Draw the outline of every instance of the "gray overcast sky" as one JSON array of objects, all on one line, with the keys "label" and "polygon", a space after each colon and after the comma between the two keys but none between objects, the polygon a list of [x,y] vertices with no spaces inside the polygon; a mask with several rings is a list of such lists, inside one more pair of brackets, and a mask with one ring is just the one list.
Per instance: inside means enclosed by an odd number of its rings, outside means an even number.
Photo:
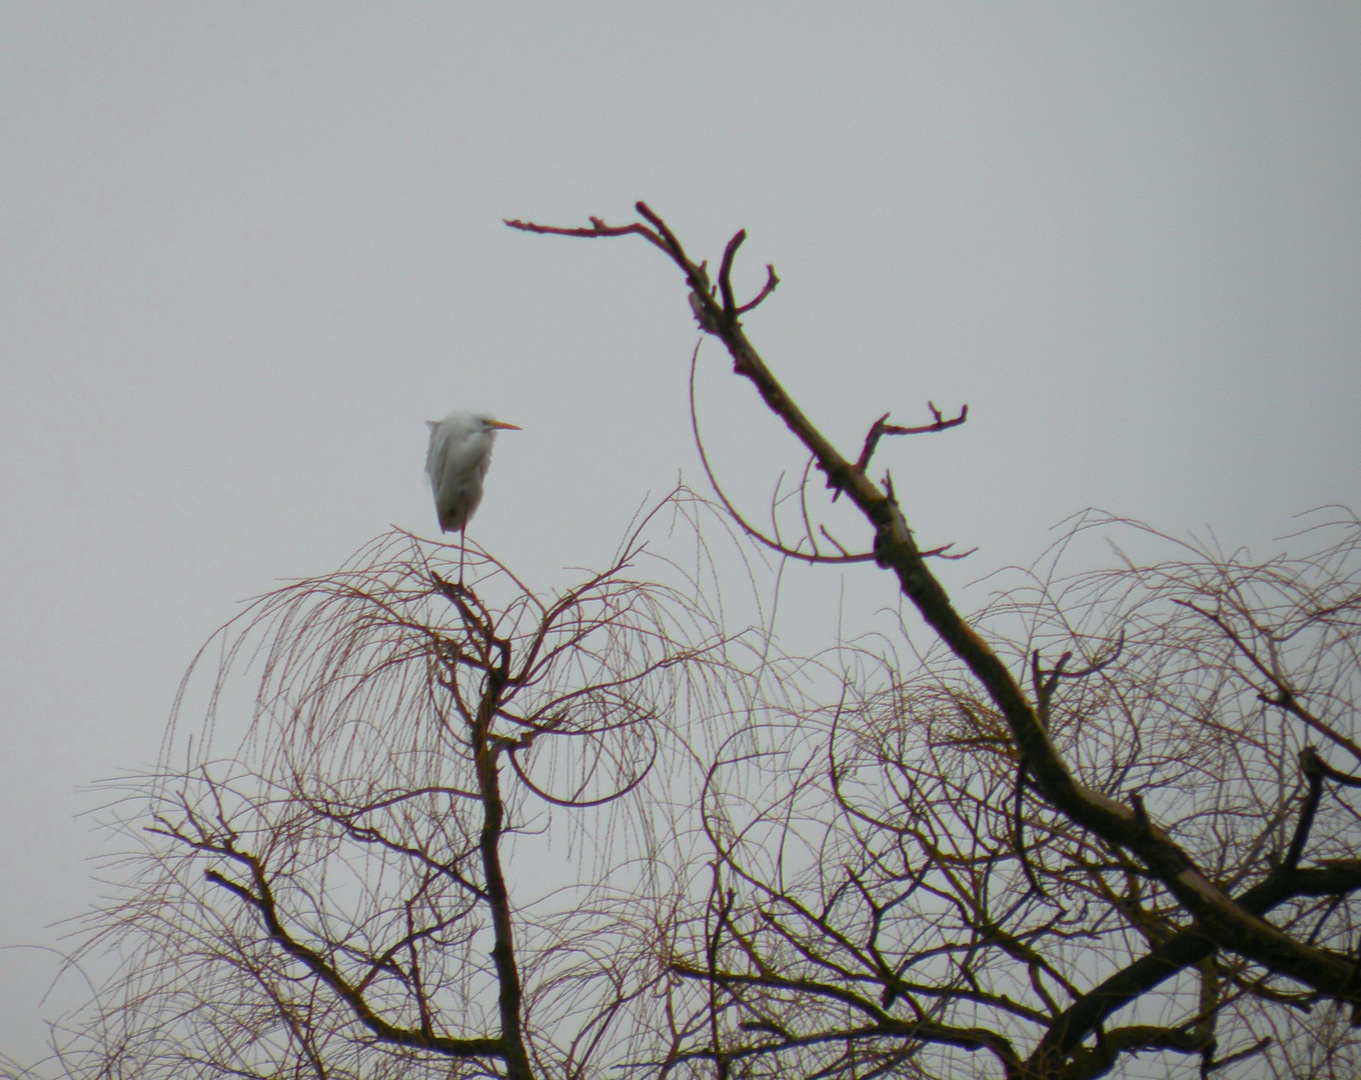
[{"label": "gray overcast sky", "polygon": [[[421,473],[427,417],[477,404],[526,429],[502,438],[474,536],[545,589],[566,580],[561,567],[601,564],[644,496],[698,474],[683,391],[695,332],[678,275],[641,241],[583,242],[526,237],[499,224],[507,216],[576,225],[592,213],[623,222],[641,197],[669,219],[694,254],[715,258],[736,227],[749,229],[742,280],[753,288],[773,261],[784,284],[747,326],[755,343],[830,434],[852,448],[877,414],[919,423],[927,402],[972,408],[963,431],[884,450],[914,524],[925,539],[981,548],[954,581],[1037,556],[1058,520],[1093,503],[1179,533],[1212,526],[1224,544],[1269,548],[1297,512],[1325,502],[1357,503],[1361,376],[1361,5],[1336,4],[938,5],[816,3],[64,4],[0,3],[0,303],[4,598],[1,648],[0,943],[46,943],[95,897],[90,783],[151,764],[178,680],[198,644],[246,598],[285,578],[328,570],[391,522],[430,534],[435,521]],[[703,356],[702,413],[726,475],[759,508],[779,470],[802,462],[710,345]],[[36,996],[56,963],[34,951],[0,952],[0,1048],[27,1057],[38,1047]],[[847,594],[882,603],[862,569]]]}]

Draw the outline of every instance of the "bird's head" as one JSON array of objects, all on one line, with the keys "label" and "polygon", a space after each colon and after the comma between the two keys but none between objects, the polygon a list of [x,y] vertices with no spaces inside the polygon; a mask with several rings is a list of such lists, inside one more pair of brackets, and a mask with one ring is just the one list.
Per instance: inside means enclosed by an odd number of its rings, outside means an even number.
[{"label": "bird's head", "polygon": [[432,433],[441,431],[455,438],[461,438],[480,433],[494,433],[499,430],[522,430],[518,425],[500,421],[486,414],[475,412],[453,412],[440,421],[426,421],[426,425],[431,429]]}]

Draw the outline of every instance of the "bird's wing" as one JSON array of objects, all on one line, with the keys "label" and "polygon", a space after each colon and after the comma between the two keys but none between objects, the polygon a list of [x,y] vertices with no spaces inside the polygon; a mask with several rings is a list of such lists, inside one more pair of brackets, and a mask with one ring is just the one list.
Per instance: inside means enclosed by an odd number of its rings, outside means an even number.
[{"label": "bird's wing", "polygon": [[438,489],[440,478],[444,469],[444,460],[447,452],[448,434],[441,421],[426,421],[430,431],[427,454],[426,471],[436,489]]}]

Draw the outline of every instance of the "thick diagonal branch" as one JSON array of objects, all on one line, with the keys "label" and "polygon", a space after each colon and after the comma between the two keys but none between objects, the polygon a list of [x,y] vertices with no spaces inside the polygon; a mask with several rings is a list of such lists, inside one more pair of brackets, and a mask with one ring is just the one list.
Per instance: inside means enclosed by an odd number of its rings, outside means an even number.
[{"label": "thick diagonal branch", "polygon": [[[1053,1020],[1030,1060],[1035,1075],[1045,1075],[1045,1068],[1055,1060],[1063,1060],[1110,1015],[1216,951],[1216,943],[1197,929],[1182,930],[1144,956],[1104,980]],[[1361,888],[1361,866],[1349,868],[1289,869],[1283,867],[1237,898],[1238,906],[1255,915],[1262,916],[1281,904],[1293,898],[1340,896]]]},{"label": "thick diagonal branch", "polygon": [[242,885],[213,870],[204,873],[207,880],[224,888],[255,910],[268,935],[283,951],[297,960],[345,1001],[359,1021],[380,1040],[390,1044],[431,1051],[452,1057],[504,1057],[506,1046],[502,1038],[454,1038],[437,1035],[425,1029],[401,1027],[388,1022],[375,1012],[361,990],[350,982],[324,955],[295,938],[283,924],[267,877],[259,861],[246,853],[223,851],[237,863],[248,868],[252,880],[250,886]]}]

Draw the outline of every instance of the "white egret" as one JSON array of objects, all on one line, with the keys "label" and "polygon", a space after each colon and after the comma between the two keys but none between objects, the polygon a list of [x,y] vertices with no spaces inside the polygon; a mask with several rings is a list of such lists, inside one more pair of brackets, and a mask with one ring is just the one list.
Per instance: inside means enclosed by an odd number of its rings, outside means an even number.
[{"label": "white egret", "polygon": [[[440,421],[426,421],[431,430],[426,465],[432,488],[440,529],[445,532],[464,532],[482,498],[484,478],[489,468],[494,438],[498,430],[520,430],[517,425],[498,421],[482,413],[455,411]],[[460,562],[460,585],[462,580],[462,552]]]}]

